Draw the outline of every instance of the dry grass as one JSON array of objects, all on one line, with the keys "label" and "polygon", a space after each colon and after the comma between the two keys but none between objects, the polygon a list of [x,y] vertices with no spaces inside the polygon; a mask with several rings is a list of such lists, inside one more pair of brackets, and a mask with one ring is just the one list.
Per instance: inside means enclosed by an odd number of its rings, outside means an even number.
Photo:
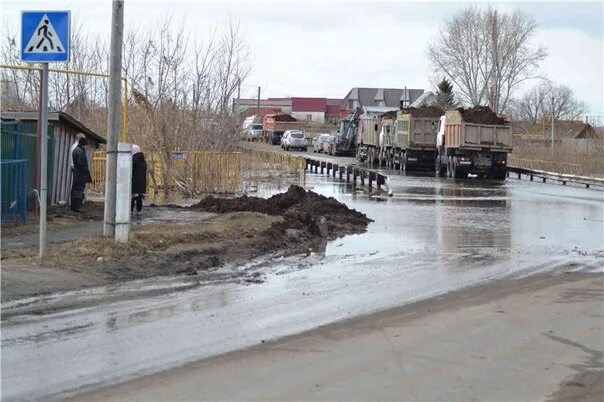
[{"label": "dry grass", "polygon": [[514,158],[548,162],[547,167],[552,170],[558,173],[564,173],[586,175],[600,176],[604,175],[604,163],[603,150],[596,146],[586,149],[582,149],[564,144],[555,144],[553,154],[549,144],[531,144],[524,141],[520,141],[514,138],[514,149],[511,156]]},{"label": "dry grass", "polygon": [[[273,223],[282,221],[281,217],[251,212],[236,212],[219,215],[207,221],[191,224],[169,224],[163,223],[144,225],[132,230],[127,244],[117,244],[111,239],[99,237],[87,238],[72,242],[50,245],[47,252],[47,263],[62,267],[69,267],[73,269],[83,268],[100,257],[104,259],[119,260],[131,257],[141,256],[156,252],[165,252],[174,247],[181,247],[185,246],[202,249],[206,244],[213,243],[230,242],[238,239],[254,237],[270,228]],[[36,250],[22,250],[12,255],[7,255],[6,258],[35,258]]]},{"label": "dry grass", "polygon": [[[146,155],[148,167],[148,192],[151,197],[158,194],[167,194],[173,192],[181,193],[187,196],[194,196],[204,194],[231,194],[246,191],[250,182],[268,180],[278,177],[294,177],[299,178],[304,171],[304,159],[290,155],[261,151],[243,150],[242,152],[209,152],[187,151],[187,159],[172,160],[168,166],[162,161],[166,160],[154,154]],[[104,191],[105,169],[105,153],[101,151],[94,154],[92,171],[93,181],[91,188],[100,194]]]}]

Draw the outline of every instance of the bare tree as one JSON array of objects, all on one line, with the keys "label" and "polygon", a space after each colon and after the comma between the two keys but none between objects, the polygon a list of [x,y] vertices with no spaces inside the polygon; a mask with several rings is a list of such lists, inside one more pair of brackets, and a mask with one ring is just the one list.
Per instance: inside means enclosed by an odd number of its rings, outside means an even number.
[{"label": "bare tree", "polygon": [[513,99],[510,103],[510,108],[515,120],[520,120],[525,121],[532,125],[536,124],[543,117],[544,103],[547,100],[548,88],[546,81],[542,81],[528,91],[521,97],[518,99]]},{"label": "bare tree", "polygon": [[[168,183],[167,177],[177,178],[180,186],[193,193],[196,185],[190,179],[196,175],[174,169],[171,152],[178,150],[201,151],[227,151],[235,148],[238,140],[237,120],[232,113],[231,103],[239,85],[245,81],[251,70],[251,57],[244,30],[239,23],[228,18],[225,23],[214,28],[206,41],[200,42],[186,33],[184,21],[175,21],[169,16],[152,26],[127,32],[124,41],[123,72],[129,83],[128,114],[128,133],[131,140],[143,146],[147,152],[156,155],[164,175],[163,182]],[[105,79],[74,74],[51,74],[49,85],[50,108],[68,112],[99,133],[105,131],[107,107],[107,84]],[[30,110],[37,108],[39,73],[12,69],[0,69],[1,75],[3,109]],[[81,26],[74,26],[71,40],[71,61],[56,66],[65,69],[98,72],[107,72],[108,60],[107,44],[87,36]],[[15,33],[3,32],[0,53],[7,64],[20,64]]]},{"label": "bare tree", "polygon": [[546,80],[541,80],[521,97],[511,103],[511,108],[516,120],[526,121],[532,125],[545,118],[551,118],[552,114],[555,120],[574,120],[585,111],[585,104],[577,99],[572,89],[565,85]]},{"label": "bare tree", "polygon": [[536,24],[534,18],[518,10],[508,13],[502,13],[490,7],[485,9],[470,6],[463,9],[446,22],[435,39],[428,46],[428,56],[435,74],[449,78],[458,89],[458,97],[468,105],[480,105],[489,102],[493,110],[501,114],[507,107],[514,90],[521,82],[534,77],[534,72],[539,62],[547,56],[543,47],[535,48],[531,47],[530,42],[536,30]]},{"label": "bare tree", "polygon": [[557,84],[550,82],[548,88],[547,98],[544,104],[544,115],[553,115],[554,119],[559,120],[574,120],[585,111],[585,106],[584,102],[578,100],[573,90],[569,87],[563,84]]}]

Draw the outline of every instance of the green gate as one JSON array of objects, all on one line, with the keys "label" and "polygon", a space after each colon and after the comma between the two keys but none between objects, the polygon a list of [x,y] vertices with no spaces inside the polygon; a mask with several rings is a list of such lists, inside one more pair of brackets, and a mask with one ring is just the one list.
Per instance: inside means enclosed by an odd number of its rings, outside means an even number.
[{"label": "green gate", "polygon": [[[34,198],[33,194],[36,163],[36,148],[37,126],[37,122],[28,122],[2,121],[0,131],[0,159],[5,160],[26,160],[27,205],[28,209],[32,209]],[[53,185],[54,161],[54,128],[52,124],[49,124],[47,137],[48,143],[48,161],[47,176],[48,200],[50,200]],[[11,183],[5,183],[3,175],[1,186],[2,192],[11,187]]]}]

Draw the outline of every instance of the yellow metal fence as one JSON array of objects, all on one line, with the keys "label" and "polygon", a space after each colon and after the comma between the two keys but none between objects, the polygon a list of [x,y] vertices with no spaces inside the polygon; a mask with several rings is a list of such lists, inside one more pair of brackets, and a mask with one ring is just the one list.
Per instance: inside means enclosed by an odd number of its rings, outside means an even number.
[{"label": "yellow metal fence", "polygon": [[[149,192],[158,192],[170,188],[174,188],[187,192],[233,192],[240,188],[243,176],[242,171],[241,152],[182,151],[164,155],[154,154],[147,154],[147,179]],[[96,151],[93,156],[91,191],[104,192],[106,165],[106,151]]]}]

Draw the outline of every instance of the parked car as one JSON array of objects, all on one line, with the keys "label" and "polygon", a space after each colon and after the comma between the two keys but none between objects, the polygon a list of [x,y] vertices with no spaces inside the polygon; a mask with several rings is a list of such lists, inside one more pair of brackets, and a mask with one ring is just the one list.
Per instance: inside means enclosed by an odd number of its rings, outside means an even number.
[{"label": "parked car", "polygon": [[331,155],[333,150],[335,146],[336,139],[336,135],[332,134],[330,134],[324,141],[322,145],[324,154],[325,153]]},{"label": "parked car", "polygon": [[313,144],[313,152],[318,153],[323,152],[323,145],[330,135],[331,134],[318,134],[315,138]]},{"label": "parked car", "polygon": [[304,132],[297,130],[287,130],[283,135],[281,142],[281,147],[286,150],[295,149],[299,149],[306,152],[308,145],[305,136]]}]

